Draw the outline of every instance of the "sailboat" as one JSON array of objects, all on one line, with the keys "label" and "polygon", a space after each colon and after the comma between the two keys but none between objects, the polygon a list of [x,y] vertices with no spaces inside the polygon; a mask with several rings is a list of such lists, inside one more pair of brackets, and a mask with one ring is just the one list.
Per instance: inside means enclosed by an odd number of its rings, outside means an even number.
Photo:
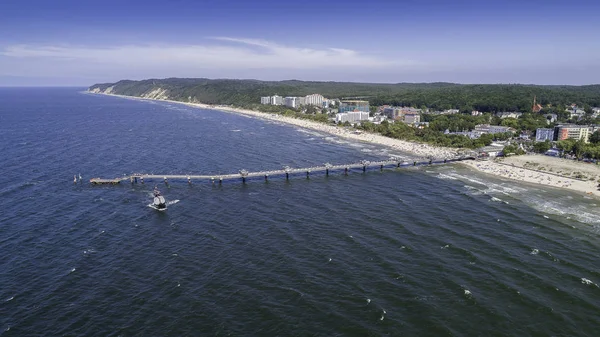
[{"label": "sailboat", "polygon": [[160,211],[164,211],[167,210],[167,204],[165,199],[161,194],[157,187],[155,187],[153,193],[153,203],[149,204],[148,206]]}]

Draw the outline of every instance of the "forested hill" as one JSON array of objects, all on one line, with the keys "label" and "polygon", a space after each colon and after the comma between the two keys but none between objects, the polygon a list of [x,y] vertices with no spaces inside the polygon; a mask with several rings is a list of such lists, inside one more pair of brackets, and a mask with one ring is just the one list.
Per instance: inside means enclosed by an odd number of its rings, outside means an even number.
[{"label": "forested hill", "polygon": [[401,83],[393,84],[299,81],[295,80],[275,81],[215,79],[193,78],[171,78],[167,79],[151,79],[138,81],[124,80],[114,83],[96,84],[90,87],[89,91],[141,97],[158,98],[214,104],[245,106],[259,103],[261,96],[279,95],[284,96],[301,96],[318,93],[328,98],[354,98],[358,97],[368,100],[375,106],[386,104],[403,106],[426,107],[438,110],[454,108],[464,111],[477,110],[484,112],[493,111],[519,111],[526,112],[531,110],[533,97],[537,95],[537,101],[544,106],[562,106],[575,103],[581,106],[600,106],[600,85],[573,86],[502,84],[491,84],[479,85],[444,83]]}]

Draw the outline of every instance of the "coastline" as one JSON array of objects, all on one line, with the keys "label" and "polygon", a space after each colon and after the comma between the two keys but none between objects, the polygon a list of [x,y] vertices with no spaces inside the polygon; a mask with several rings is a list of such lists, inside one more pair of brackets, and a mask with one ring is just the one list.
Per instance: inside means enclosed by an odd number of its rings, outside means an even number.
[{"label": "coastline", "polygon": [[[200,103],[191,103],[172,100],[140,97],[86,91],[83,93],[105,95],[129,99],[140,100],[162,101],[172,103],[181,104],[193,107],[239,114],[251,117],[283,123],[317,131],[356,141],[371,143],[388,147],[424,158],[446,159],[458,156],[459,149],[436,147],[426,144],[391,138],[376,134],[366,132],[354,133],[340,127],[317,122],[250,110],[223,106],[217,106]],[[564,189],[592,196],[600,197],[600,192],[597,187],[597,182],[591,179],[587,181],[531,169],[517,163],[507,164],[501,162],[497,160],[471,161],[464,161],[457,163],[474,170],[497,177]],[[540,157],[533,155],[523,155],[523,161],[528,163],[527,159],[533,160]],[[558,160],[558,158],[547,158],[544,164],[552,166],[552,160]],[[597,173],[600,177],[600,167]]]}]

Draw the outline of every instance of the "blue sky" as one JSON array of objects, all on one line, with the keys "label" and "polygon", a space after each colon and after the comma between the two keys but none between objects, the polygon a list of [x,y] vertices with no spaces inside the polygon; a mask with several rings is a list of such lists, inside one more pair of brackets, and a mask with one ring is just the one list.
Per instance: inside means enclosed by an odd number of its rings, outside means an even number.
[{"label": "blue sky", "polygon": [[501,1],[427,0],[422,1],[380,0],[361,1],[315,0],[292,1],[250,0],[93,1],[81,0],[1,0],[0,8],[0,86],[62,85],[87,86],[94,83],[131,79],[176,77],[251,78],[266,80],[288,79],[367,82],[419,82],[581,84],[600,83],[600,1],[510,0]]}]

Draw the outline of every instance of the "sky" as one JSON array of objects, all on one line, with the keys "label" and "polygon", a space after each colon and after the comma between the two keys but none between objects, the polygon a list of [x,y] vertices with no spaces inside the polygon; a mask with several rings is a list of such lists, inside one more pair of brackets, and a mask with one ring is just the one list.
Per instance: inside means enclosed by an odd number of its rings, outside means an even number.
[{"label": "sky", "polygon": [[413,82],[564,84],[579,85],[600,83],[600,1],[574,0],[493,0],[485,1],[451,0],[304,0],[300,1],[274,0],[101,0],[0,0],[0,86],[83,86],[126,79],[184,77],[335,81],[388,83]]}]

